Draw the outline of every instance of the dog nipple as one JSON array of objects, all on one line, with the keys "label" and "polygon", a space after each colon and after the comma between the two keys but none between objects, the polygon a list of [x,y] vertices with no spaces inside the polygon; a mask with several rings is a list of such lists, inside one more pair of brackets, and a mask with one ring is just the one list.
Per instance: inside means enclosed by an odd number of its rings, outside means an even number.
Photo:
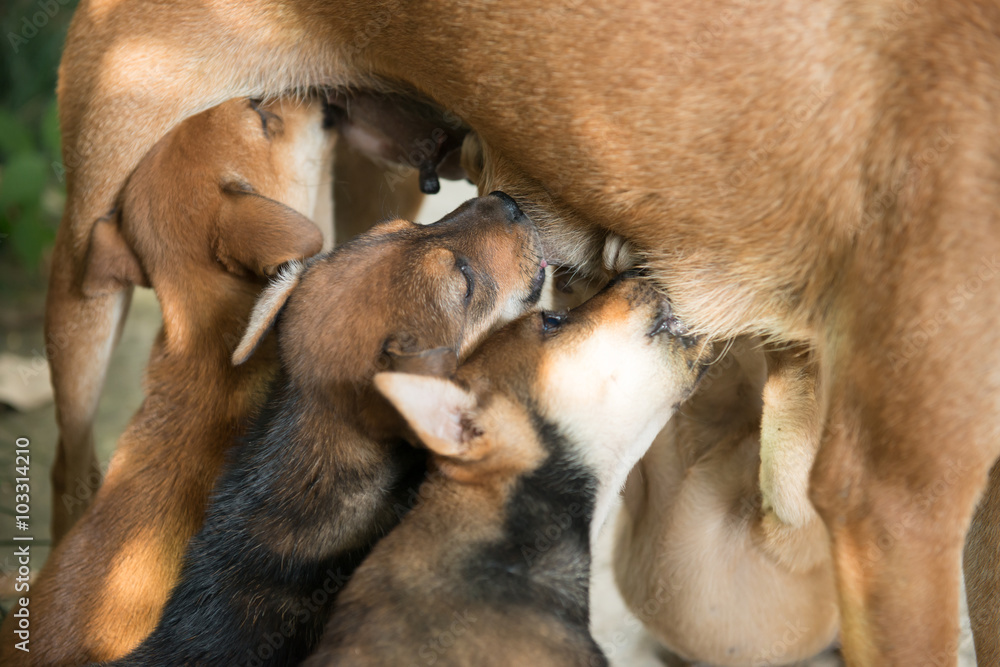
[{"label": "dog nipple", "polygon": [[437,194],[440,190],[440,185],[436,169],[436,164],[432,161],[425,161],[419,166],[420,176],[420,189],[423,194]]}]

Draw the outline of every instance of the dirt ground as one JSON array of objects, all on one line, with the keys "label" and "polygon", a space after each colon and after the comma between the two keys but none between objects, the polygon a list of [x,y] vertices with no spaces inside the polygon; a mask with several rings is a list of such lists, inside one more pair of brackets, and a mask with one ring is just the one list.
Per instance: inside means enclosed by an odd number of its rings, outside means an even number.
[{"label": "dirt ground", "polygon": [[[52,403],[21,412],[0,407],[0,606],[10,609],[17,567],[13,554],[16,546],[26,543],[12,538],[31,535],[31,571],[38,572],[48,554],[51,490],[48,474],[57,437]],[[113,357],[105,389],[100,404],[96,427],[96,440],[99,458],[106,465],[117,439],[143,399],[141,378],[153,338],[160,325],[160,312],[152,291],[137,288],[122,339]],[[641,628],[641,624],[629,614],[615,588],[610,569],[612,526],[607,526],[595,557],[592,591],[593,632],[615,666],[654,667],[685,664],[663,654]],[[9,267],[0,267],[4,284],[15,286],[0,295],[0,353],[15,354],[16,380],[27,386],[45,379],[42,326],[44,283],[13,274]],[[30,441],[30,519],[27,531],[16,530],[14,515],[15,440],[24,437]],[[476,195],[472,186],[464,183],[444,183],[443,193],[427,199],[418,220],[435,221],[467,198]],[[843,663],[834,651],[806,663],[811,667],[835,667]],[[963,664],[975,665],[967,635]]]}]

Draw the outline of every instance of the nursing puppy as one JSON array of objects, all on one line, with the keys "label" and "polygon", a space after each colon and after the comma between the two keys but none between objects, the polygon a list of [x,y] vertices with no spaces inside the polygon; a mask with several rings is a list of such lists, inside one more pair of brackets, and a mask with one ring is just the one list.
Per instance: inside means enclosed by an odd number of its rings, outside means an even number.
[{"label": "nursing puppy", "polygon": [[[811,460],[783,461],[780,503],[769,503],[763,486],[775,483],[767,480],[765,439],[771,439],[770,451],[781,451],[774,441],[790,442],[812,431],[808,416],[815,401],[807,354],[765,355],[759,338],[737,338],[725,356],[713,364],[695,392],[655,441],[628,478],[616,536],[614,566],[617,583],[628,606],[660,642],[685,659],[735,667],[792,663],[812,656],[832,644],[838,628],[838,607],[828,533],[804,492],[793,494],[808,477]],[[787,394],[779,406],[787,411],[780,424],[771,424],[764,404],[778,391]]]},{"label": "nursing puppy", "polygon": [[[119,441],[105,481],[88,510],[51,555],[31,590],[30,620],[34,639],[30,654],[0,642],[0,664],[73,665],[119,657],[135,647],[154,627],[178,575],[186,543],[201,526],[207,499],[230,446],[262,399],[276,363],[270,344],[248,363],[235,368],[229,360],[265,280],[281,265],[321,251],[321,230],[298,210],[311,215],[329,195],[329,174],[334,134],[323,129],[322,105],[318,100],[255,102],[238,98],[190,118],[161,140],[134,172],[114,213],[94,226],[82,285],[86,292],[100,295],[127,285],[153,285],[163,311],[163,328],[154,343],[145,377],[146,399]],[[2,631],[12,637],[15,619],[11,616]]]},{"label": "nursing puppy", "polygon": [[538,300],[544,277],[536,229],[508,196],[499,193],[468,202],[438,223],[424,227],[402,220],[384,223],[332,252],[285,273],[259,300],[245,336],[233,357],[238,364],[248,359],[280,312],[278,335],[280,368],[265,407],[217,485],[203,528],[190,542],[180,577],[154,633],[119,665],[175,665],[296,664],[316,644],[334,596],[373,544],[402,518],[408,494],[418,487],[424,473],[424,456],[398,437],[404,425],[371,384],[376,371],[389,367],[444,374],[493,327],[515,318]]},{"label": "nursing puppy", "polygon": [[544,312],[524,316],[485,342],[451,379],[390,372],[377,375],[374,383],[406,419],[417,439],[430,450],[432,472],[421,491],[422,503],[376,546],[342,593],[319,650],[306,664],[312,667],[327,665],[407,666],[417,660],[438,665],[595,665],[608,663],[589,632],[588,596],[591,544],[627,474],[700,377],[707,359],[705,346],[672,333],[680,329],[667,301],[646,279],[633,276],[618,279],[592,300],[566,315]]}]

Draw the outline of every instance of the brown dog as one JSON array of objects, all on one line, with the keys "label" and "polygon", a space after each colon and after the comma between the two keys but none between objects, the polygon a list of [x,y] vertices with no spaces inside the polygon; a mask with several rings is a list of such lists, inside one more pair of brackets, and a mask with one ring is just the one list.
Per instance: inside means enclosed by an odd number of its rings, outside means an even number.
[{"label": "brown dog", "polygon": [[[124,286],[153,284],[162,308],[164,326],[154,344],[146,376],[146,399],[120,440],[105,481],[94,502],[53,553],[30,590],[31,653],[17,650],[6,639],[0,646],[2,664],[73,665],[119,657],[134,647],[153,629],[178,575],[186,543],[201,525],[208,496],[232,442],[260,402],[275,365],[271,346],[239,368],[229,362],[265,278],[288,261],[300,260],[321,251],[321,230],[299,211],[312,212],[328,195],[334,133],[323,129],[323,112],[320,100],[256,102],[238,98],[188,119],[156,145],[130,178],[114,215],[93,227],[83,284],[85,294],[109,294]],[[14,617],[3,628],[4,637],[14,636]]]},{"label": "brown dog", "polygon": [[[955,664],[963,540],[1000,448],[1000,335],[996,326],[1000,291],[990,286],[999,268],[1000,162],[994,128],[1000,105],[1000,49],[996,3],[978,1],[901,6],[891,2],[774,4],[750,7],[739,1],[661,3],[627,0],[569,7],[515,1],[500,7],[448,1],[430,4],[182,1],[148,6],[138,0],[109,3],[83,2],[71,27],[60,75],[60,110],[69,180],[68,202],[56,249],[47,320],[50,337],[78,323],[79,347],[53,355],[53,378],[58,395],[71,397],[99,375],[91,358],[118,325],[122,295],[86,299],[74,284],[91,226],[110,206],[132,168],[160,137],[185,117],[233,96],[276,93],[311,84],[416,90],[475,130],[484,145],[483,188],[501,188],[534,207],[527,211],[542,227],[549,257],[586,268],[595,267],[609,231],[626,238],[670,293],[679,315],[697,331],[717,340],[751,332],[810,346],[817,356],[824,430],[811,480],[810,495],[831,535],[847,660],[853,664]],[[999,609],[972,608],[980,660],[1000,661]],[[975,531],[977,552],[996,553],[998,531]],[[990,599],[991,576],[972,577],[972,602]],[[58,416],[63,430],[87,420],[82,411]]]},{"label": "brown dog", "polygon": [[451,379],[387,372],[375,376],[375,385],[403,415],[419,440],[430,450],[432,474],[420,490],[420,504],[372,551],[343,591],[319,650],[306,664],[315,667],[322,665],[608,665],[607,660],[590,634],[588,594],[592,543],[626,475],[704,372],[711,348],[675,334],[679,328],[666,299],[647,280],[633,276],[620,278],[569,316],[547,312],[526,315],[487,340]]}]

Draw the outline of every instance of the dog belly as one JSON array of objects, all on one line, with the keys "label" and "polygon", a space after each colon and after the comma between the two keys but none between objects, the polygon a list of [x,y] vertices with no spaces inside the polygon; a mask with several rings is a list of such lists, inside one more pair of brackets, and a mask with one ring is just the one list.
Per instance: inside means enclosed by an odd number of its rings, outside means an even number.
[{"label": "dog belly", "polygon": [[[852,70],[868,67],[866,50],[834,71],[837,13],[832,3],[795,8],[780,6],[750,10],[734,2],[706,7],[692,3],[618,3],[590,13],[519,7],[516,19],[493,23],[460,6],[436,8],[452,19],[426,42],[407,41],[404,61],[393,55],[406,34],[389,24],[386,39],[372,45],[371,58],[387,78],[410,82],[468,122],[488,148],[482,190],[502,189],[529,206],[527,212],[541,224],[551,254],[573,263],[591,267],[600,249],[581,237],[581,231],[611,231],[634,241],[670,291],[680,316],[711,336],[726,337],[750,329],[767,330],[795,338],[809,335],[805,314],[828,286],[827,270],[860,208],[860,148],[870,112],[864,101],[870,78],[852,76]],[[691,37],[716,15],[725,18],[725,29],[693,55],[687,52]],[[518,39],[519,26],[554,24],[559,30],[533,31],[530,45]],[[841,127],[844,114],[858,120],[852,128]],[[427,48],[438,49],[432,66]]]}]

